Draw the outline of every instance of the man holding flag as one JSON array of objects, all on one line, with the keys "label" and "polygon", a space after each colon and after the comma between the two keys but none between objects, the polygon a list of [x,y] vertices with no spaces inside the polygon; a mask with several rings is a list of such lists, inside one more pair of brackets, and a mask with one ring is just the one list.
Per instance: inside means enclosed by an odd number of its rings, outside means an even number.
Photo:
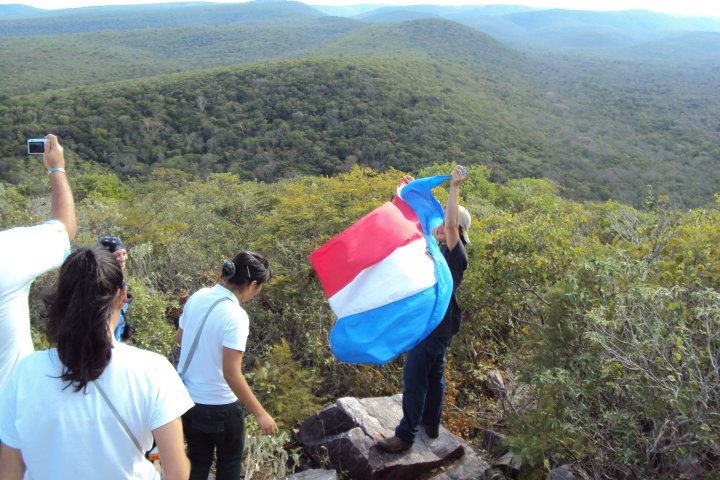
[{"label": "man holding flag", "polygon": [[[471,221],[469,213],[465,208],[459,205],[459,194],[460,186],[465,179],[466,171],[462,166],[457,166],[451,174],[449,194],[445,212],[444,223],[435,228],[432,233],[439,245],[450,271],[453,283],[450,303],[441,322],[424,340],[408,351],[403,376],[403,418],[396,428],[394,436],[378,441],[377,446],[384,451],[391,453],[400,452],[411,448],[414,442],[418,427],[422,425],[427,435],[433,439],[438,437],[444,392],[444,373],[447,350],[454,335],[458,333],[460,326],[461,312],[456,297],[456,291],[462,281],[468,262],[465,244],[469,242],[468,231]],[[403,181],[410,182],[415,181],[412,177],[404,177]]]}]

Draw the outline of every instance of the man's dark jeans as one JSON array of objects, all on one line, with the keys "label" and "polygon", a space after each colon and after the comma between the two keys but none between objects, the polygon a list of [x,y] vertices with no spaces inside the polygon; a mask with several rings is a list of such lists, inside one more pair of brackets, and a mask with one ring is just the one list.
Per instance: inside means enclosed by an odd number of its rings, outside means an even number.
[{"label": "man's dark jeans", "polygon": [[243,451],[245,442],[244,419],[244,408],[240,401],[231,404],[223,405],[207,405],[197,404],[182,416],[182,422],[188,450],[188,456],[191,462],[190,480],[206,480],[213,460],[213,455],[217,455],[216,474],[216,480],[236,480],[240,478]]},{"label": "man's dark jeans", "polygon": [[417,425],[421,422],[431,428],[437,428],[440,424],[445,385],[444,372],[447,350],[451,342],[451,337],[441,337],[437,338],[432,336],[427,338],[407,353],[403,376],[403,418],[395,431],[396,436],[407,443],[413,443],[417,432]]}]

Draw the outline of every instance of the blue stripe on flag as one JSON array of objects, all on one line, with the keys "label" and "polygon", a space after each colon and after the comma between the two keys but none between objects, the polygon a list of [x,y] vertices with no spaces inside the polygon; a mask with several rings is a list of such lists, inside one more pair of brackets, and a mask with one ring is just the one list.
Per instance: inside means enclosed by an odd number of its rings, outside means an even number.
[{"label": "blue stripe on flag", "polygon": [[415,211],[425,235],[431,235],[434,228],[442,224],[444,217],[444,211],[442,206],[432,194],[432,189],[449,179],[449,176],[435,176],[418,179],[402,187],[401,192],[401,198]]},{"label": "blue stripe on flag", "polygon": [[384,364],[413,347],[427,337],[442,320],[448,307],[452,290],[452,278],[447,264],[434,239],[429,237],[427,242],[435,263],[437,283],[433,286],[414,295],[368,311],[338,319],[330,334],[331,349],[338,360],[350,363],[361,363]]}]

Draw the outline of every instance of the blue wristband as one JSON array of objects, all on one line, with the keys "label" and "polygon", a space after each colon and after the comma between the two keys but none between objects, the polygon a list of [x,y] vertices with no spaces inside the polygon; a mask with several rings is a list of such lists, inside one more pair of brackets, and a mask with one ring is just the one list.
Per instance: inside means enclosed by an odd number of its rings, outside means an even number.
[{"label": "blue wristband", "polygon": [[61,167],[55,167],[48,170],[48,175],[57,172],[61,172],[65,173],[65,169]]}]

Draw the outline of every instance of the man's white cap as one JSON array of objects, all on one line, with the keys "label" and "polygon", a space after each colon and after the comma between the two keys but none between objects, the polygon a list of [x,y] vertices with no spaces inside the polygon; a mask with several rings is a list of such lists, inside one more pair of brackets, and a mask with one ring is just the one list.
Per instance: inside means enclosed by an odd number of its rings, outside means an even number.
[{"label": "man's white cap", "polygon": [[462,228],[462,238],[465,243],[470,243],[468,234],[471,223],[471,218],[470,214],[466,208],[462,206],[459,206],[459,224]]}]

